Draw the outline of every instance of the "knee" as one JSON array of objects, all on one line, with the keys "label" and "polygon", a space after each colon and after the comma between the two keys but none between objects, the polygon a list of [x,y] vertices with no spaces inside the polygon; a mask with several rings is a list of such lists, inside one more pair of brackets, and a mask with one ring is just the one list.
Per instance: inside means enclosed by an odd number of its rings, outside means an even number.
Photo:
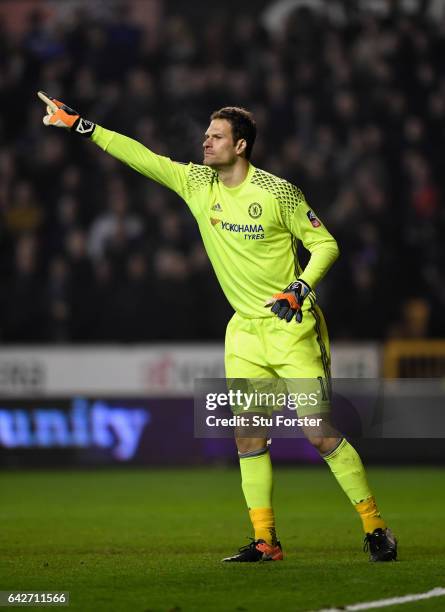
[{"label": "knee", "polygon": [[237,448],[239,454],[242,455],[247,453],[251,453],[265,449],[267,450],[267,442],[265,439],[255,438],[238,438],[237,436],[236,441]]},{"label": "knee", "polygon": [[327,454],[333,450],[338,444],[341,438],[330,438],[319,436],[309,436],[308,439],[310,443],[314,446],[321,455]]}]

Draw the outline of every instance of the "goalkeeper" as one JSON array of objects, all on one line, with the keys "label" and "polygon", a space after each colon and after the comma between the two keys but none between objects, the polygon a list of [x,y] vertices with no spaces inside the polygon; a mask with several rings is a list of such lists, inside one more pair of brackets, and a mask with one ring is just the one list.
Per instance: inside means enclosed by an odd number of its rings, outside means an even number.
[{"label": "goalkeeper", "polygon": [[[254,379],[276,377],[290,379],[330,379],[330,354],[326,324],[315,299],[314,289],[339,255],[336,242],[308,205],[301,191],[290,183],[255,167],[249,162],[256,135],[256,124],[250,112],[236,107],[225,107],[213,113],[203,141],[203,164],[182,164],[154,153],[136,141],[83,119],[78,113],[45,93],[39,91],[38,96],[48,106],[43,124],[66,129],[90,139],[108,153],[149,178],[171,189],[185,200],[198,224],[205,247],[221,286],[235,313],[227,327],[225,346],[226,378]],[[267,440],[262,438],[237,437],[242,487],[254,532],[253,541],[224,562],[251,562],[283,559],[282,547],[277,539],[272,501],[272,469]],[[359,514],[362,522],[371,561],[396,560],[397,548],[395,539],[379,512],[359,456],[346,439],[309,435],[309,439],[323,457],[337,481]],[[303,271],[300,266],[296,247],[299,240],[310,253],[310,261]]]}]

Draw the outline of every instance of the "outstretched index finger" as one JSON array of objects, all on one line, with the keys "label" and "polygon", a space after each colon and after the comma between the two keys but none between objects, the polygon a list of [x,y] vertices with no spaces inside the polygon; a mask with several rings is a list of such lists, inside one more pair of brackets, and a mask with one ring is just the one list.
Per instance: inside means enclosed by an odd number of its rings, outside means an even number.
[{"label": "outstretched index finger", "polygon": [[42,91],[38,91],[37,94],[40,99],[48,106],[50,107],[53,112],[55,112],[58,110],[58,106],[56,104],[46,93]]}]

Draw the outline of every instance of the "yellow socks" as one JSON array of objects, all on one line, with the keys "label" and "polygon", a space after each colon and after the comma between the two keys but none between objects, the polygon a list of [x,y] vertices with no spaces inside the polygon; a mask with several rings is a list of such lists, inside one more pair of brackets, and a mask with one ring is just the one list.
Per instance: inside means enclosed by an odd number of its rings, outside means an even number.
[{"label": "yellow socks", "polygon": [[253,509],[249,509],[249,513],[252,524],[254,528],[255,539],[263,539],[267,544],[275,545],[277,541],[275,527],[275,520],[273,510],[272,508],[257,508]]},{"label": "yellow socks", "polygon": [[[239,455],[242,484],[243,491],[249,511],[250,518],[255,532],[255,539],[261,539],[272,545],[276,544],[275,522],[272,504],[272,468],[268,447],[251,452]],[[358,454],[346,439],[342,439],[337,446],[331,452],[324,456],[325,460],[339,484],[359,513],[365,533],[371,533],[378,528],[386,529],[386,523],[381,517],[374,498],[368,484],[364,467]]]},{"label": "yellow socks", "polygon": [[381,517],[374,498],[373,496],[354,505],[362,520],[363,528],[365,533],[371,533],[378,528],[385,529],[387,526],[385,522]]},{"label": "yellow socks", "polygon": [[386,524],[381,517],[368,483],[364,467],[358,454],[346,439],[342,439],[336,448],[326,455],[324,457],[337,481],[352,503],[361,517],[365,533],[371,533],[377,528],[386,529]]},{"label": "yellow socks", "polygon": [[262,539],[269,544],[275,544],[276,540],[274,515],[272,507],[272,467],[268,447],[251,452],[239,455],[242,484],[242,489],[245,497],[255,534],[255,539]]}]

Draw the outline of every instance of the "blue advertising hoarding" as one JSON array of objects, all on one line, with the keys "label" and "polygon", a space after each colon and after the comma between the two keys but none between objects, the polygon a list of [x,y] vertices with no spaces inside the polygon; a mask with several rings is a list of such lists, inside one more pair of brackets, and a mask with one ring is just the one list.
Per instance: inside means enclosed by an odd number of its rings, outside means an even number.
[{"label": "blue advertising hoarding", "polygon": [[[5,466],[24,466],[115,465],[135,464],[144,465],[193,465],[235,461],[237,457],[234,440],[195,438],[194,433],[193,400],[173,398],[95,398],[76,397],[55,399],[3,399],[0,403],[0,465]],[[273,457],[279,461],[319,461],[317,453],[305,439],[289,440],[276,440],[272,447]]]}]

